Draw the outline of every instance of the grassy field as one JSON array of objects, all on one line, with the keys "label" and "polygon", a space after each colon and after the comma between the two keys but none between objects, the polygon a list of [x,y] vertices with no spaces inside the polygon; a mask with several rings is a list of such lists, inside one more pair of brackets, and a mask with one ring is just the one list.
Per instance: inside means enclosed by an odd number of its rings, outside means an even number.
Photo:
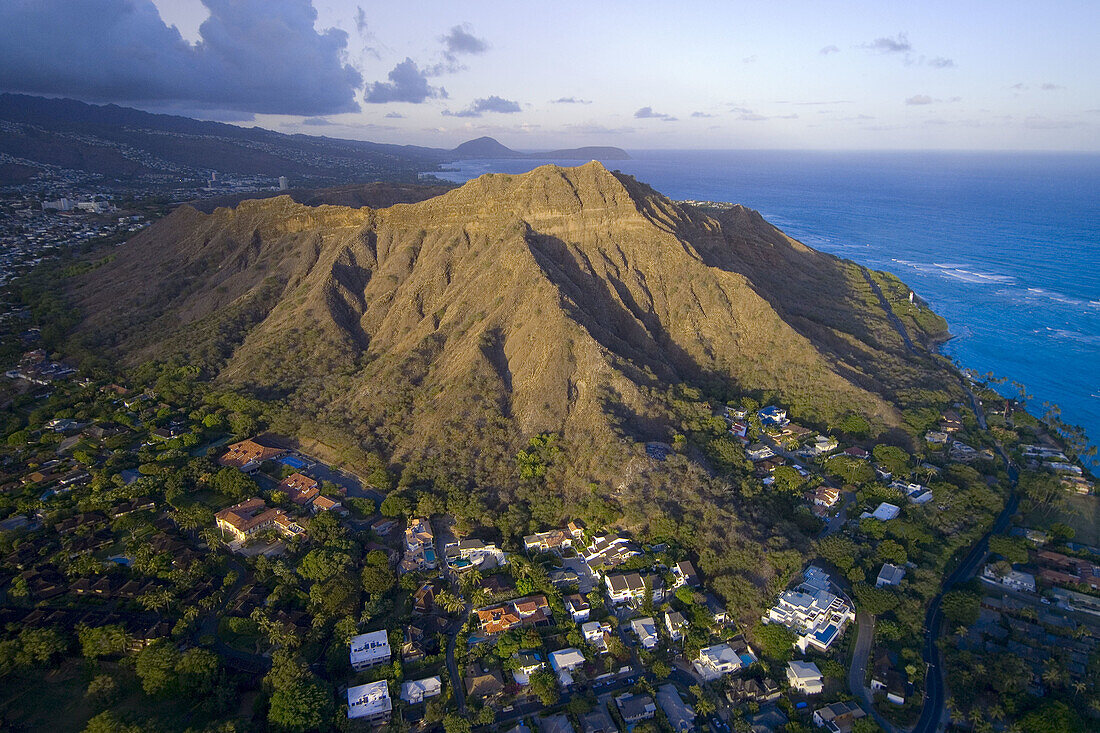
[{"label": "grassy field", "polygon": [[1074,494],[1068,497],[1067,510],[1049,515],[1034,512],[1027,516],[1026,521],[1027,526],[1045,530],[1052,522],[1063,522],[1075,530],[1074,542],[1100,547],[1100,496]]}]

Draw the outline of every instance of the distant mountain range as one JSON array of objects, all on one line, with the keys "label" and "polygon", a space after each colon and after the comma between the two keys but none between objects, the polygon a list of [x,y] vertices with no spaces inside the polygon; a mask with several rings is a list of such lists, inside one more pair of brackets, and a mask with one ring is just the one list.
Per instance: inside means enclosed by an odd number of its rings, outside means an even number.
[{"label": "distant mountain range", "polygon": [[419,173],[453,160],[479,158],[522,158],[623,160],[630,157],[619,148],[585,148],[528,154],[514,151],[491,138],[478,138],[450,150],[407,145],[397,145],[297,134],[289,135],[257,127],[248,128],[172,115],[154,114],[115,105],[94,105],[67,99],[54,99],[14,94],[0,94],[0,184],[24,181],[44,166],[96,174],[123,182],[172,185],[188,179],[205,179],[211,171],[238,176],[288,176],[295,186],[322,186],[374,180],[415,181]]}]

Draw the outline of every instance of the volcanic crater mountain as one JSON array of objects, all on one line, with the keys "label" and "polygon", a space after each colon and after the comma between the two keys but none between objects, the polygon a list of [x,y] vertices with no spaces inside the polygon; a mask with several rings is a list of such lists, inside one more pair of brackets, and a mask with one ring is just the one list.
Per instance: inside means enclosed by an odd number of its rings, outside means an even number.
[{"label": "volcanic crater mountain", "polygon": [[537,433],[557,432],[579,478],[611,481],[626,460],[639,458],[638,441],[667,440],[676,428],[668,398],[674,385],[688,384],[719,394],[745,393],[782,402],[803,422],[825,426],[854,411],[881,433],[905,429],[900,409],[947,368],[931,348],[938,333],[890,305],[909,292],[896,280],[802,245],[742,206],[708,208],[675,203],[634,179],[593,162],[572,169],[546,165],[521,175],[489,174],[440,195],[381,208],[299,204],[286,195],[204,213],[185,205],[114,251],[111,261],[75,279],[70,293],[84,316],[77,333],[130,364],[157,357],[200,366],[216,380],[268,399],[283,400],[292,411],[342,428],[399,460],[448,455],[474,475],[493,459],[511,456]]}]

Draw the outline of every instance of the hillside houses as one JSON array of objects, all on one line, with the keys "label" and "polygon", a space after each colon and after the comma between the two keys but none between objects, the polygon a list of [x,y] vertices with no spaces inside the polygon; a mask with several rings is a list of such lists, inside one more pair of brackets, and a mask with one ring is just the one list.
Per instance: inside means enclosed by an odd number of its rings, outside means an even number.
[{"label": "hillside houses", "polygon": [[391,657],[391,648],[389,642],[387,630],[381,630],[355,636],[350,643],[349,657],[352,668],[356,671],[361,671],[377,665],[388,663]]},{"label": "hillside houses", "polygon": [[615,535],[596,535],[583,556],[586,563],[594,570],[605,568],[612,568],[625,562],[629,558],[641,554],[639,549],[628,539]]},{"label": "hillside houses", "polygon": [[607,575],[605,580],[608,598],[616,605],[641,601],[645,596],[646,590],[645,583],[639,573],[635,572]]},{"label": "hillside houses", "polygon": [[526,553],[537,552],[556,552],[560,554],[563,549],[572,547],[574,537],[563,530],[553,529],[524,537],[524,545]]}]

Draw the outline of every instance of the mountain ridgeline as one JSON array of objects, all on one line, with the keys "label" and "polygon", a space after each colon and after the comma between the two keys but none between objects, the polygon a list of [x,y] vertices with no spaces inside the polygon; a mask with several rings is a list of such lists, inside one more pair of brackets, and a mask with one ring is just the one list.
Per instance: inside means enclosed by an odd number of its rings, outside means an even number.
[{"label": "mountain ridgeline", "polygon": [[633,179],[592,162],[575,168],[544,166],[522,175],[488,174],[439,196],[382,209],[303,205],[283,196],[202,213],[186,205],[116,250],[111,262],[73,280],[72,295],[84,316],[77,335],[133,364],[155,357],[200,366],[220,382],[285,404],[291,413],[344,429],[398,463],[445,462],[453,480],[491,488],[503,502],[516,484],[514,455],[537,433],[556,433],[563,452],[554,486],[566,495],[583,496],[596,485],[601,497],[674,504],[678,489],[661,491],[640,443],[683,431],[683,388],[722,398],[745,394],[785,404],[797,420],[824,427],[858,413],[879,433],[905,440],[903,408],[919,407],[919,394],[944,380],[946,365],[931,349],[935,336],[912,318],[894,319],[869,283],[901,284],[792,240],[748,208],[704,209],[675,203]]}]

